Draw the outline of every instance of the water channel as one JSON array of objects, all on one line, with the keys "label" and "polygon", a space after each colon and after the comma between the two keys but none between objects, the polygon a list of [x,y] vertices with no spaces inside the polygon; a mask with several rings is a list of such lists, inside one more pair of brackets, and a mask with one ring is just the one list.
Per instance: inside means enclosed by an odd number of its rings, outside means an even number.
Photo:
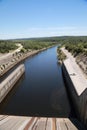
[{"label": "water channel", "polygon": [[74,116],[72,107],[71,106],[69,102],[67,94],[65,85],[64,84],[62,74],[61,67],[58,63],[57,54],[57,47],[53,47],[38,54],[25,60],[24,62],[25,68],[25,73],[23,76],[14,87],[14,88],[9,94],[4,101],[0,106],[0,114],[20,115],[31,116],[46,116],[50,117],[54,116],[59,117],[70,117]]}]

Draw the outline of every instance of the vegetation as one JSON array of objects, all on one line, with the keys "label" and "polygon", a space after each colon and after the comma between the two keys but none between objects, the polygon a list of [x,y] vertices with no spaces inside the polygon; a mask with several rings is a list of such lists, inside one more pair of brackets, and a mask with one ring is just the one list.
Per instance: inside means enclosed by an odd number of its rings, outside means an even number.
[{"label": "vegetation", "polygon": [[[0,65],[0,73],[4,73],[2,72],[11,65],[15,63],[21,59],[22,57],[26,56],[27,52],[34,50],[37,50],[50,47],[50,46],[57,45],[59,46],[57,50],[58,54],[58,59],[61,60],[58,62],[62,63],[60,61],[63,61],[66,57],[64,53],[60,50],[61,45],[63,46],[75,56],[77,56],[76,59],[77,59],[77,63],[81,66],[80,61],[83,62],[81,61],[85,62],[85,66],[87,66],[87,41],[87,37],[48,37],[50,38],[46,38],[30,39],[23,39],[4,41],[5,40],[0,41],[0,53],[6,53],[10,51],[10,50],[14,50],[18,48],[17,44],[20,44],[24,47],[19,51],[14,53],[13,56],[13,57],[10,62],[6,63]],[[87,67],[86,68],[84,71],[87,73]],[[84,66],[83,68],[85,68]]]},{"label": "vegetation", "polygon": [[20,51],[21,53],[25,53],[26,51],[23,47]]},{"label": "vegetation", "polygon": [[57,43],[53,40],[47,39],[41,38],[43,39],[25,39],[21,40],[23,39],[16,40],[2,41],[0,41],[0,53],[6,53],[10,51],[10,50],[14,50],[19,47],[16,45],[19,44],[19,43],[23,45],[23,49],[22,47],[21,52],[23,53],[30,50],[36,50],[49,47],[50,46],[54,45]]},{"label": "vegetation", "polygon": [[0,51],[1,53],[10,52],[8,51],[13,50],[17,48],[16,44],[19,43],[23,45],[23,49],[20,51],[23,53],[30,50],[36,50],[44,48],[46,48],[53,45],[60,44],[64,45],[66,48],[67,49],[75,56],[81,53],[85,53],[83,54],[87,55],[87,36],[77,37],[63,36],[65,37],[53,37],[43,38],[27,39],[10,40],[8,41],[0,41]]},{"label": "vegetation", "polygon": [[59,49],[61,48],[57,48],[58,56],[58,60],[62,61],[66,59],[66,55]]},{"label": "vegetation", "polygon": [[82,53],[86,55],[87,55],[87,42],[76,42],[78,43],[71,42],[73,43],[69,43],[65,44],[65,48],[75,56],[76,56]]},{"label": "vegetation", "polygon": [[11,50],[14,50],[19,47],[16,46],[16,44],[14,44],[10,41],[0,41],[0,53],[7,53]]},{"label": "vegetation", "polygon": [[24,48],[24,49],[29,50],[29,49],[36,50],[49,47],[50,46],[54,45],[55,44],[51,42],[37,41],[23,41],[22,44]]},{"label": "vegetation", "polygon": [[55,38],[57,42],[61,44],[62,46],[66,46],[64,47],[69,51],[75,56],[79,55],[80,54],[85,54],[87,57],[87,36],[65,36],[63,37],[57,37]]}]

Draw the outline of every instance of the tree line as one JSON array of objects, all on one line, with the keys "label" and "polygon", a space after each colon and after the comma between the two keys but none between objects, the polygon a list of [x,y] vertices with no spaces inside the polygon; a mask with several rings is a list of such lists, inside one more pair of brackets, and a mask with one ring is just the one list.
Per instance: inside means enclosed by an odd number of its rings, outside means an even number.
[{"label": "tree line", "polygon": [[3,41],[5,40],[1,40],[0,43],[0,53],[5,53],[10,51],[11,50],[15,50],[17,47],[18,49],[17,44],[18,43],[19,43],[23,45],[23,47],[21,51],[25,52],[26,51],[31,50],[29,49],[34,50],[36,50],[49,47],[50,46],[58,44],[62,44],[62,45],[64,44],[66,48],[67,49],[72,53],[75,55],[78,55],[79,53],[83,53],[87,55],[87,36],[62,36],[60,37],[54,37],[40,38],[26,39],[10,40],[9,41],[7,40]]}]

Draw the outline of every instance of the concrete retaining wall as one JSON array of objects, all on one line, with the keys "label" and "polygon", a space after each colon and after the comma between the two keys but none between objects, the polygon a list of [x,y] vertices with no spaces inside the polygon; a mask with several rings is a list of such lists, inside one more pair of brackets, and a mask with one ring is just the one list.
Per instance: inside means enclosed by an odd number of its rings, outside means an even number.
[{"label": "concrete retaining wall", "polygon": [[72,72],[69,72],[69,68],[68,67],[65,63],[67,61],[64,61],[62,65],[62,67],[64,79],[66,83],[66,84],[69,94],[70,95],[75,109],[77,116],[86,127],[87,129],[87,86],[85,86],[85,89],[83,84],[80,84],[80,87],[77,83],[81,81],[77,81],[78,79],[78,78],[75,73],[74,74],[72,69],[71,67]]},{"label": "concrete retaining wall", "polygon": [[19,67],[18,65],[18,68],[11,73],[5,80],[0,83],[0,102],[2,102],[2,101],[6,96],[12,88],[22,75],[24,73],[25,69],[24,65],[22,63]]}]

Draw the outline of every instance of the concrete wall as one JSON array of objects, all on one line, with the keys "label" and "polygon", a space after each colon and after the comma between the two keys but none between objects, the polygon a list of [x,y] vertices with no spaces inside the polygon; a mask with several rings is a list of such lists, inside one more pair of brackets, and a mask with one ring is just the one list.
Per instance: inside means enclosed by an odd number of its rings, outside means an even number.
[{"label": "concrete wall", "polygon": [[0,102],[2,102],[2,101],[6,96],[12,88],[22,75],[24,73],[25,69],[24,65],[22,64],[17,67],[19,68],[17,68],[5,79],[3,79],[5,80],[0,83]]},{"label": "concrete wall", "polygon": [[[77,116],[86,127],[87,129],[87,87],[86,85],[84,90],[83,87],[83,86],[84,85],[80,84],[82,86],[78,86],[78,84],[77,83],[81,81],[79,81],[76,83],[76,80],[78,80],[77,77],[76,78],[73,72],[72,75],[70,75],[68,68],[68,66],[64,63],[67,61],[63,62],[62,66],[63,74],[67,89],[69,93],[69,95],[70,95],[75,109]],[[73,76],[74,77],[74,81],[73,78],[71,76]],[[82,91],[81,92],[81,93],[78,92]]]}]

